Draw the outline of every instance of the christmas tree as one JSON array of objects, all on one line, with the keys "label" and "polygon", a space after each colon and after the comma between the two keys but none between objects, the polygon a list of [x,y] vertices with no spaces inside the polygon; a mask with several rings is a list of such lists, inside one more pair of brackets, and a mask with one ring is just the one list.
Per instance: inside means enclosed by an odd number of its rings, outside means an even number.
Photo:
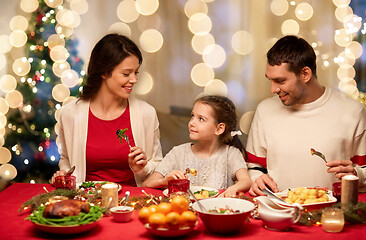
[{"label": "christmas tree", "polygon": [[83,62],[77,55],[77,48],[78,41],[72,36],[72,23],[59,22],[63,19],[60,15],[69,13],[61,6],[52,5],[52,1],[42,1],[38,2],[38,8],[31,13],[27,30],[27,41],[25,45],[25,61],[29,62],[31,67],[29,73],[22,75],[18,81],[17,90],[23,95],[23,104],[17,108],[11,109],[7,115],[7,123],[4,147],[10,150],[12,155],[10,163],[16,167],[17,175],[14,180],[18,182],[46,182],[58,168],[57,164],[60,158],[60,154],[55,140],[57,135],[55,131],[56,118],[55,114],[69,96],[77,96],[83,81]]}]

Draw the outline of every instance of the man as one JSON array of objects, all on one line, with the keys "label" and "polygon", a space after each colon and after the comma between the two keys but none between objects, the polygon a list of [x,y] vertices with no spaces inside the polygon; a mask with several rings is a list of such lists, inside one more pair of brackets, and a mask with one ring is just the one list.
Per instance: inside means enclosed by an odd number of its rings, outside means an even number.
[{"label": "man", "polygon": [[[258,106],[250,130],[246,149],[248,153],[248,165],[253,184],[249,193],[254,196],[263,195],[262,189],[266,187],[276,192],[289,188],[300,187],[326,187],[332,190],[332,184],[345,175],[353,174],[359,176],[359,191],[366,191],[366,108],[359,102],[335,90],[322,86],[318,81],[316,71],[316,56],[312,47],[304,39],[293,36],[284,36],[267,53],[266,77],[271,81],[271,93],[279,95],[262,101]],[[318,156],[310,154],[312,148],[324,154],[327,160],[327,164]]]}]

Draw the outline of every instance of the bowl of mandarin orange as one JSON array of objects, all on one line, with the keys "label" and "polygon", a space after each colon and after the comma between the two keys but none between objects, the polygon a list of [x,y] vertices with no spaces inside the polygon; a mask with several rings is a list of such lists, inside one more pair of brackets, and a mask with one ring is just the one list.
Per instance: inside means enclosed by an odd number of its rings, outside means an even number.
[{"label": "bowl of mandarin orange", "polygon": [[151,234],[162,237],[176,237],[185,235],[192,231],[197,224],[197,217],[194,212],[189,210],[189,202],[183,196],[178,196],[171,199],[170,202],[162,202],[156,205],[151,205],[143,208],[139,211],[138,215],[139,219],[144,225],[144,226]]}]

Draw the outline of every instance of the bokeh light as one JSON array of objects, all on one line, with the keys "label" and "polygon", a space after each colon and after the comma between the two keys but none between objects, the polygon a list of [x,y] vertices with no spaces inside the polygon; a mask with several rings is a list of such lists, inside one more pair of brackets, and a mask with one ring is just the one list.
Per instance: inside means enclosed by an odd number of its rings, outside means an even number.
[{"label": "bokeh light", "polygon": [[63,46],[58,45],[54,47],[50,50],[50,55],[51,59],[55,62],[59,62],[61,63],[66,61],[70,54],[68,53],[67,49]]},{"label": "bokeh light", "polygon": [[344,22],[344,26],[348,33],[354,33],[358,32],[362,25],[362,18],[356,15],[349,15],[347,16],[346,16],[343,22]]},{"label": "bokeh light", "polygon": [[54,47],[58,45],[63,46],[65,46],[65,42],[64,38],[61,38],[59,34],[53,34],[49,36],[47,40],[48,46],[48,48],[52,49]]},{"label": "bokeh light", "polygon": [[109,33],[115,33],[120,34],[126,36],[130,38],[131,36],[131,29],[126,23],[120,22],[116,22],[111,25],[108,30]]},{"label": "bokeh light", "polygon": [[200,0],[188,0],[185,5],[184,8],[185,15],[189,18],[193,15],[197,13],[201,13],[206,14],[208,13],[208,8],[206,3]]},{"label": "bokeh light", "polygon": [[345,51],[341,52],[338,56],[338,62],[337,62],[339,66],[353,66],[355,63],[355,57],[351,54],[347,55],[346,52],[347,51]]},{"label": "bokeh light", "polygon": [[334,5],[336,5],[338,7],[348,6],[350,4],[351,0],[333,0]]},{"label": "bokeh light", "polygon": [[140,39],[140,44],[141,48],[145,50],[146,52],[150,52],[150,53],[158,51],[162,47],[163,43],[163,38],[160,32],[154,29],[148,29],[141,34]]},{"label": "bokeh light", "polygon": [[16,59],[13,63],[12,68],[15,74],[19,76],[24,76],[30,72],[31,66],[28,60],[24,57]]},{"label": "bokeh light", "polygon": [[17,82],[15,78],[11,75],[5,75],[0,78],[0,90],[6,93],[8,93],[14,90],[15,90],[16,86],[17,86]]},{"label": "bokeh light", "polygon": [[133,90],[136,94],[143,95],[149,93],[153,87],[153,79],[151,75],[147,72],[143,71],[145,72],[141,72],[138,78],[138,81],[133,88]]},{"label": "bokeh light", "polygon": [[15,90],[11,92],[6,94],[5,96],[5,100],[6,100],[10,108],[17,108],[21,106],[22,106],[23,102],[23,97],[21,93],[19,91]]},{"label": "bokeh light", "polygon": [[154,13],[155,13],[159,6],[159,1],[157,0],[136,0],[136,10],[142,15],[150,15]]},{"label": "bokeh light", "polygon": [[226,85],[223,81],[218,79],[215,79],[208,82],[204,88],[204,94],[209,95],[214,95],[227,96],[228,92],[227,86]]},{"label": "bokeh light", "polygon": [[245,113],[240,117],[239,124],[240,129],[243,133],[248,135],[255,112],[253,111],[249,111]]},{"label": "bokeh light", "polygon": [[12,32],[9,37],[9,41],[11,45],[18,48],[24,46],[27,41],[28,38],[25,32],[20,30],[16,30]]},{"label": "bokeh light", "polygon": [[88,10],[89,8],[88,4],[86,0],[74,0],[70,2],[70,9],[76,12],[80,15],[81,15],[85,14]]},{"label": "bokeh light", "polygon": [[5,127],[7,123],[7,119],[5,115],[1,113],[0,114],[0,129]]},{"label": "bokeh light", "polygon": [[202,54],[205,48],[210,45],[215,44],[215,40],[213,36],[209,33],[208,33],[204,35],[194,35],[191,42],[192,47],[197,53]]},{"label": "bokeh light", "polygon": [[348,33],[347,33],[346,29],[340,29],[335,31],[334,39],[336,43],[337,44],[342,47],[346,47],[350,42],[351,44],[352,38],[352,34]]},{"label": "bokeh light", "polygon": [[61,77],[64,71],[71,69],[70,64],[66,61],[64,62],[55,62],[52,67],[52,69],[55,75],[59,77]]},{"label": "bokeh light", "polygon": [[1,35],[0,38],[0,53],[5,53],[9,52],[12,48],[12,45],[10,44],[9,37],[8,35]]},{"label": "bokeh light", "polygon": [[10,21],[9,25],[11,30],[13,31],[17,30],[24,31],[27,29],[28,25],[28,21],[24,16],[18,15],[16,16],[14,16]]},{"label": "bokeh light", "polygon": [[337,71],[337,75],[339,79],[347,79],[351,78],[352,79],[354,78],[356,73],[354,68],[352,66],[348,66],[346,65],[344,66],[340,66]]},{"label": "bokeh light", "polygon": [[231,45],[234,51],[238,53],[239,54],[244,55],[248,54],[253,51],[255,44],[252,34],[246,31],[238,31],[234,33],[231,40]]},{"label": "bokeh light", "polygon": [[21,0],[20,4],[20,8],[25,12],[29,12],[28,13],[35,11],[38,7],[39,5],[38,0]]},{"label": "bokeh light", "polygon": [[63,0],[44,0],[44,1],[48,6],[52,8],[56,8],[60,6],[63,2]]},{"label": "bokeh light", "polygon": [[57,25],[56,23],[55,29],[56,33],[60,35],[62,35],[66,37],[70,37],[73,34],[74,30],[72,27],[62,26],[62,25],[58,23]]},{"label": "bokeh light", "polygon": [[63,8],[57,12],[56,17],[57,22],[62,25],[70,28],[74,28],[80,25],[81,21],[80,15],[74,11],[72,11],[68,9]]},{"label": "bokeh light", "polygon": [[4,114],[4,115],[8,112],[9,108],[9,106],[6,100],[2,97],[0,97],[0,113]]},{"label": "bokeh light", "polygon": [[191,78],[193,82],[197,85],[202,87],[206,85],[209,82],[214,79],[215,76],[214,71],[210,66],[204,63],[198,63],[192,68],[191,73]]},{"label": "bokeh light", "polygon": [[335,15],[338,21],[343,22],[346,18],[347,16],[351,16],[353,15],[353,11],[351,7],[350,6],[346,6],[344,7],[337,7],[335,11]]},{"label": "bokeh light", "polygon": [[361,57],[362,53],[363,53],[363,49],[362,45],[358,42],[357,41],[353,41],[347,45],[345,49],[346,55],[350,58],[357,58]]},{"label": "bokeh light", "polygon": [[298,34],[300,29],[299,25],[296,21],[292,19],[287,19],[289,20],[284,21],[281,27],[281,31],[283,34],[284,35],[296,35]]},{"label": "bokeh light", "polygon": [[69,69],[63,72],[61,78],[61,82],[66,86],[70,88],[71,88],[77,85],[79,77],[77,73],[73,70]]},{"label": "bokeh light", "polygon": [[204,62],[213,68],[217,68],[221,66],[225,63],[226,59],[226,54],[224,49],[220,45],[214,44],[212,45],[210,45],[204,49],[203,56],[203,58]]},{"label": "bokeh light", "polygon": [[63,102],[64,100],[70,96],[70,92],[69,88],[62,84],[58,84],[54,86],[52,90],[52,96],[55,100],[59,102]]},{"label": "bokeh light", "polygon": [[298,19],[302,21],[306,21],[310,19],[313,15],[313,10],[312,6],[308,3],[304,2],[299,4],[298,5],[295,10],[295,14]]},{"label": "bokeh light", "polygon": [[200,35],[204,35],[210,32],[212,27],[212,23],[210,18],[208,15],[201,13],[197,13],[193,15],[192,15],[188,22],[188,26],[190,30],[193,34]]},{"label": "bokeh light", "polygon": [[124,22],[129,23],[133,22],[139,17],[139,13],[136,8],[134,0],[125,0],[120,2],[117,8],[117,15],[120,20]]},{"label": "bokeh light", "polygon": [[12,180],[13,179],[17,176],[17,169],[12,165],[7,163],[0,166],[0,177],[5,180],[8,181]]},{"label": "bokeh light", "polygon": [[273,14],[275,14],[277,16],[281,16],[287,13],[289,6],[288,1],[286,0],[272,0],[270,7]]}]

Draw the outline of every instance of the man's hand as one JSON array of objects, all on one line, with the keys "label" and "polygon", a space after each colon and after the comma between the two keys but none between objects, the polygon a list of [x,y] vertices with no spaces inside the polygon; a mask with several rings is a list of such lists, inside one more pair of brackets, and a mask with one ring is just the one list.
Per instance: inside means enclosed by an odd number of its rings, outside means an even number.
[{"label": "man's hand", "polygon": [[255,180],[255,181],[252,185],[249,191],[249,193],[253,196],[265,196],[265,194],[261,190],[267,187],[274,192],[278,192],[277,185],[277,184],[268,174],[264,174]]},{"label": "man's hand", "polygon": [[327,171],[329,173],[335,173],[335,176],[340,179],[344,176],[347,175],[357,175],[357,174],[353,166],[353,165],[352,161],[348,160],[333,160],[335,161],[330,161],[326,163],[326,166],[329,167]]}]

